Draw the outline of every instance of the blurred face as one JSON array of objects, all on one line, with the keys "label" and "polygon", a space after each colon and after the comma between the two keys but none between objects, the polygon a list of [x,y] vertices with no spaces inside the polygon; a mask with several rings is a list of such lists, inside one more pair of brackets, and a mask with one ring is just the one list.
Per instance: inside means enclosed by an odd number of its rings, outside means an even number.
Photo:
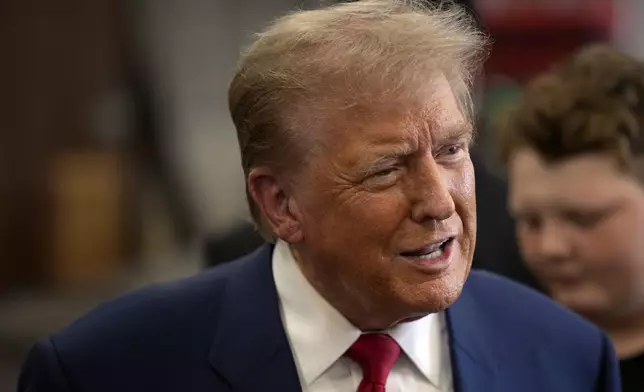
[{"label": "blurred face", "polygon": [[644,307],[644,242],[642,238],[644,227],[644,194],[634,179],[621,172],[613,159],[600,155],[588,155],[572,158],[556,164],[545,163],[533,150],[521,149],[509,161],[510,207],[517,220],[518,239],[525,261],[555,299],[564,305],[592,319],[603,320],[626,317]]},{"label": "blurred face", "polygon": [[297,217],[298,241],[290,241],[306,277],[329,301],[352,321],[364,328],[381,328],[400,320],[442,310],[456,300],[460,293],[472,261],[476,230],[474,176],[468,148],[473,131],[459,110],[450,86],[444,78],[434,81],[421,101],[400,110],[370,114],[335,115],[317,140],[316,146],[295,179],[290,207]]}]

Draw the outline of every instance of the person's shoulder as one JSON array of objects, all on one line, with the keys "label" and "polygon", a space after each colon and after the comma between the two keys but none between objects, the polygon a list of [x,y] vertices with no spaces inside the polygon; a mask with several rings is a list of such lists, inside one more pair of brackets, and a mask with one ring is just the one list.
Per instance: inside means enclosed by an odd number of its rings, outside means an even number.
[{"label": "person's shoulder", "polygon": [[594,326],[576,314],[565,308],[547,296],[522,284],[491,272],[479,270],[472,270],[468,279],[466,286],[471,295],[475,297],[478,303],[496,314],[505,313],[513,320],[518,323],[528,322],[536,327],[541,324],[547,325],[553,325],[558,329],[567,327],[598,330]]},{"label": "person's shoulder", "polygon": [[460,298],[454,306],[458,319],[469,322],[467,327],[458,327],[476,337],[493,355],[512,367],[512,376],[522,380],[535,379],[541,380],[545,378],[560,386],[570,386],[572,390],[591,390],[618,391],[617,367],[614,351],[606,335],[596,326],[539,292],[503,277],[488,272],[472,271]]},{"label": "person's shoulder", "polygon": [[52,335],[51,339],[59,352],[77,353],[81,351],[89,355],[91,351],[108,352],[124,349],[134,341],[139,345],[153,344],[160,341],[171,342],[187,336],[208,335],[212,332],[200,329],[203,324],[212,327],[221,303],[227,283],[240,267],[241,261],[235,261],[224,265],[210,269],[193,276],[170,282],[156,284],[137,289],[101,304],[60,331]]},{"label": "person's shoulder", "polygon": [[540,292],[504,277],[487,271],[473,270],[466,285],[469,295],[474,298],[479,309],[489,315],[498,328],[506,333],[508,338],[515,337],[519,340],[527,339],[539,345],[554,345],[562,343],[588,348],[600,348],[602,332],[597,327],[578,315],[562,306]]},{"label": "person's shoulder", "polygon": [[228,298],[251,278],[264,274],[270,264],[265,263],[269,247],[245,257],[211,268],[194,276],[171,282],[152,285],[132,291],[100,305],[65,328],[36,343],[29,354],[23,370],[22,383],[26,385],[50,382],[49,377],[54,377],[61,382],[73,382],[81,390],[105,391],[120,390],[160,390],[176,383],[178,389],[187,379],[210,375],[209,366],[206,359],[226,318],[221,313],[230,307]]}]

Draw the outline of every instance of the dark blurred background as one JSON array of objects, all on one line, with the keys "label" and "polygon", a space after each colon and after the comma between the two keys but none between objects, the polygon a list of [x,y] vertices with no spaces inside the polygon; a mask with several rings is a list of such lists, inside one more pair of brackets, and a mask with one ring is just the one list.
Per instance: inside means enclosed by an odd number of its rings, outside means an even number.
[{"label": "dark blurred background", "polygon": [[[0,324],[0,391],[13,390],[20,363],[31,343],[61,327],[101,301],[140,286],[193,274],[253,248],[260,243],[249,222],[235,134],[227,112],[226,91],[241,48],[250,41],[252,33],[276,16],[298,7],[315,8],[319,1],[275,0],[5,0],[0,1]],[[533,285],[518,259],[511,222],[505,211],[504,175],[494,158],[493,124],[521,90],[523,81],[581,45],[594,41],[607,41],[636,56],[644,56],[644,0],[474,0],[462,2],[471,8],[481,26],[493,36],[492,55],[476,90],[480,110],[479,139],[475,153],[479,206],[479,235],[476,266],[496,271]]]}]

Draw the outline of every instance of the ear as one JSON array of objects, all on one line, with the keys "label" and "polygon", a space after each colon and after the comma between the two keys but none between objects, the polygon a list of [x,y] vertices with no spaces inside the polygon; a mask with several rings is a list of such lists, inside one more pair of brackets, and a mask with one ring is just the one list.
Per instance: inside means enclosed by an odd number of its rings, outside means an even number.
[{"label": "ear", "polygon": [[278,177],[274,172],[267,168],[256,168],[251,171],[248,176],[248,190],[255,203],[258,207],[269,229],[278,237],[289,243],[297,243],[303,241],[303,233],[301,229],[301,225],[302,215],[294,198],[289,193],[285,182]]}]

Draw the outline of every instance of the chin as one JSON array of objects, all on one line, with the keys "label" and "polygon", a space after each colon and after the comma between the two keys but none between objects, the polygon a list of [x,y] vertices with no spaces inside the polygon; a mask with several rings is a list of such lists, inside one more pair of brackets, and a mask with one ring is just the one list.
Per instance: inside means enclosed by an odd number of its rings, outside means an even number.
[{"label": "chin", "polygon": [[557,302],[568,309],[592,321],[610,318],[619,313],[622,308],[615,304],[624,303],[621,301],[617,301],[602,293],[587,291],[576,290],[574,291],[550,291],[552,298]]},{"label": "chin", "polygon": [[570,300],[560,299],[555,297],[554,299],[562,305],[570,310],[583,316],[589,318],[593,319],[599,317],[604,316],[612,311],[604,306],[602,306],[594,301],[574,300]]},{"label": "chin", "polygon": [[413,311],[418,314],[422,313],[425,314],[441,312],[451,306],[460,296],[462,292],[467,274],[463,273],[459,274],[451,273],[431,281],[421,283],[416,289],[411,290],[414,294],[410,295],[406,302]]}]

